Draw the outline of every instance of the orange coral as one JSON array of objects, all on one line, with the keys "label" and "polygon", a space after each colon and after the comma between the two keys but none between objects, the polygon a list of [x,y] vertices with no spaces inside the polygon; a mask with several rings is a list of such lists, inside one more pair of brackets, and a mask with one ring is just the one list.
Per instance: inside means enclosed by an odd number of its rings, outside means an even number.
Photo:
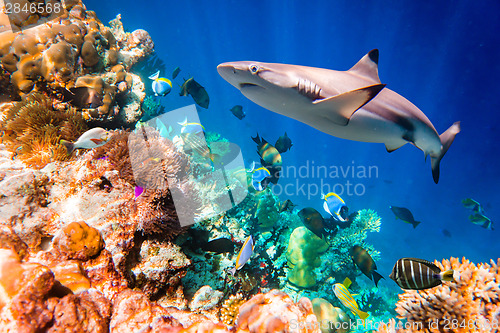
[{"label": "orange coral", "polygon": [[64,227],[59,235],[54,240],[54,246],[64,256],[71,259],[75,259],[86,260],[97,255],[104,248],[104,242],[98,230],[89,226],[84,222],[72,222]]},{"label": "orange coral", "polygon": [[316,317],[313,312],[313,307],[311,301],[307,298],[302,298],[296,303],[286,294],[278,290],[273,290],[265,294],[258,294],[239,307],[239,315],[237,319],[237,332],[311,332],[320,333],[319,324]]},{"label": "orange coral", "polygon": [[396,310],[399,319],[407,319],[406,329],[401,328],[397,329],[394,321],[387,327],[380,328],[379,332],[484,332],[497,332],[500,316],[500,258],[496,263],[493,259],[489,264],[483,263],[476,265],[463,257],[461,261],[457,258],[451,258],[435,264],[442,270],[454,269],[455,273],[455,282],[447,282],[437,287],[420,291],[407,291],[398,297],[401,298],[396,305]]}]

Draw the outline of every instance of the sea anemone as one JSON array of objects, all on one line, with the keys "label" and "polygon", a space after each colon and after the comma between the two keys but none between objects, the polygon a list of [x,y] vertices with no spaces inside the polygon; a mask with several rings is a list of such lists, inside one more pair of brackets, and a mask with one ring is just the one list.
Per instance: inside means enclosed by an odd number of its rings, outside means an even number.
[{"label": "sea anemone", "polygon": [[47,164],[55,160],[63,161],[71,158],[67,154],[65,148],[59,144],[61,139],[70,140],[74,140],[80,136],[87,128],[82,116],[72,108],[67,108],[60,111],[53,109],[51,100],[41,93],[34,92],[24,96],[21,102],[15,102],[8,108],[4,114],[4,118],[0,121],[0,128],[3,132],[3,141],[8,149],[13,152],[27,165],[33,167],[42,168]]}]

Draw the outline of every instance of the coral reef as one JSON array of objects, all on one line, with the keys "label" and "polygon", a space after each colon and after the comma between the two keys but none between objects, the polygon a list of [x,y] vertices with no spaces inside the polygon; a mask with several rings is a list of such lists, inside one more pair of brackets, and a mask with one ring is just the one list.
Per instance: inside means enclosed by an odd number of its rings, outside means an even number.
[{"label": "coral reef", "polygon": [[382,327],[379,332],[409,332],[494,332],[498,331],[498,323],[500,316],[500,258],[496,262],[491,260],[490,264],[482,263],[477,266],[465,258],[450,258],[449,260],[445,259],[441,262],[433,262],[442,270],[453,269],[455,282],[445,283],[437,287],[420,291],[407,291],[399,295],[400,299],[396,305],[396,310],[399,319],[405,319],[409,327],[396,327],[395,322],[390,323],[388,327]]},{"label": "coral reef", "polygon": [[63,161],[69,159],[65,148],[58,143],[63,139],[70,141],[74,140],[87,129],[84,121],[82,115],[73,108],[69,107],[62,110],[55,110],[50,99],[38,92],[34,92],[23,96],[22,101],[13,103],[7,106],[3,118],[0,122],[0,128],[3,132],[2,140],[9,150],[12,152],[29,166],[41,168],[51,162],[56,160]]},{"label": "coral reef", "polygon": [[243,295],[239,293],[240,294],[232,295],[224,301],[220,309],[220,320],[224,323],[229,326],[233,326],[238,315],[240,306],[247,301],[243,298]]},{"label": "coral reef", "polygon": [[321,254],[325,252],[328,248],[328,244],[305,227],[298,227],[291,233],[286,256],[288,260],[288,264],[291,269],[288,273],[288,280],[295,285],[306,288],[314,286],[317,281],[316,275],[314,271],[315,268],[321,266]]},{"label": "coral reef", "polygon": [[313,311],[316,316],[320,326],[321,332],[324,333],[336,332],[337,333],[344,333],[348,332],[351,325],[351,320],[343,310],[339,308],[334,306],[326,300],[321,298],[316,298],[312,300]]},{"label": "coral reef", "polygon": [[86,120],[111,126],[131,126],[142,117],[141,104],[145,96],[145,87],[139,77],[127,72],[134,63],[152,53],[154,45],[148,33],[141,29],[129,33],[124,31],[119,16],[110,23],[111,27],[107,27],[100,22],[93,11],[87,10],[81,1],[70,1],[61,9],[60,14],[47,17],[30,16],[30,20],[23,20],[22,32],[17,30],[13,32],[5,31],[0,33],[0,68],[10,74],[10,83],[13,88],[5,91],[10,93],[13,99],[35,91],[44,92],[60,101],[69,102],[83,114]]},{"label": "coral reef", "polygon": [[59,234],[53,239],[53,246],[61,256],[61,257],[71,259],[87,260],[99,254],[99,253],[104,247],[104,242],[98,230],[88,225],[84,221],[80,222],[72,222],[61,229]]},{"label": "coral reef", "polygon": [[240,312],[236,321],[236,326],[237,332],[315,332],[319,333],[319,325],[316,317],[313,312],[313,307],[310,300],[306,298],[302,298],[296,303],[286,294],[277,290],[273,290],[265,294],[258,294],[254,296],[247,302],[240,306]]}]

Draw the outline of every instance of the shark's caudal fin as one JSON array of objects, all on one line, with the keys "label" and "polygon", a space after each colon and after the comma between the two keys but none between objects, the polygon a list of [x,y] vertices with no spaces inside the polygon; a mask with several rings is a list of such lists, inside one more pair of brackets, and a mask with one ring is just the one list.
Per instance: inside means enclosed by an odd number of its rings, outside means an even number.
[{"label": "shark's caudal fin", "polygon": [[377,95],[385,86],[385,84],[376,84],[373,85],[353,90],[337,95],[324,99],[313,102],[314,108],[314,112],[322,118],[329,120],[336,124],[343,126],[347,125],[353,113],[361,108]]},{"label": "shark's caudal fin", "polygon": [[445,154],[451,145],[454,140],[455,136],[460,132],[460,122],[456,122],[445,131],[445,132],[440,135],[440,139],[442,144],[441,152],[440,152],[439,156],[431,157],[431,161],[432,173],[434,181],[437,184],[439,180],[439,176],[440,170],[439,165],[442,158]]},{"label": "shark's caudal fin", "polygon": [[347,71],[351,73],[363,77],[376,83],[381,83],[378,74],[378,67],[379,53],[378,49],[374,49],[367,54],[356,63],[352,68]]}]

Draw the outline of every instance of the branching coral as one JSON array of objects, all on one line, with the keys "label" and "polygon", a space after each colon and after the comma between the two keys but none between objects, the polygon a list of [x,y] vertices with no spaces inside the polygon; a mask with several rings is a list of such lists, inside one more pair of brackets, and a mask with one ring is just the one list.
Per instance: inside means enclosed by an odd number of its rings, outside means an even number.
[{"label": "branching coral", "polygon": [[4,132],[3,141],[9,150],[17,154],[18,157],[30,166],[41,168],[52,161],[57,160],[66,160],[70,157],[67,156],[66,149],[59,144],[60,139],[70,140],[74,140],[86,130],[87,128],[81,114],[77,113],[74,109],[70,108],[59,111],[53,109],[51,101],[41,93],[32,93],[23,97],[22,101],[14,103],[8,108],[2,121],[0,121],[0,129]]},{"label": "branching coral", "polygon": [[[500,316],[500,258],[496,262],[492,259],[490,264],[482,263],[477,266],[466,259],[452,258],[434,263],[442,270],[454,269],[455,282],[447,282],[437,287],[420,291],[407,291],[403,294],[399,295],[400,299],[396,305],[396,310],[399,319],[406,319],[411,329],[400,329],[396,332],[494,332],[498,331],[498,323]],[[382,328],[379,332],[387,332],[386,328]]]}]

